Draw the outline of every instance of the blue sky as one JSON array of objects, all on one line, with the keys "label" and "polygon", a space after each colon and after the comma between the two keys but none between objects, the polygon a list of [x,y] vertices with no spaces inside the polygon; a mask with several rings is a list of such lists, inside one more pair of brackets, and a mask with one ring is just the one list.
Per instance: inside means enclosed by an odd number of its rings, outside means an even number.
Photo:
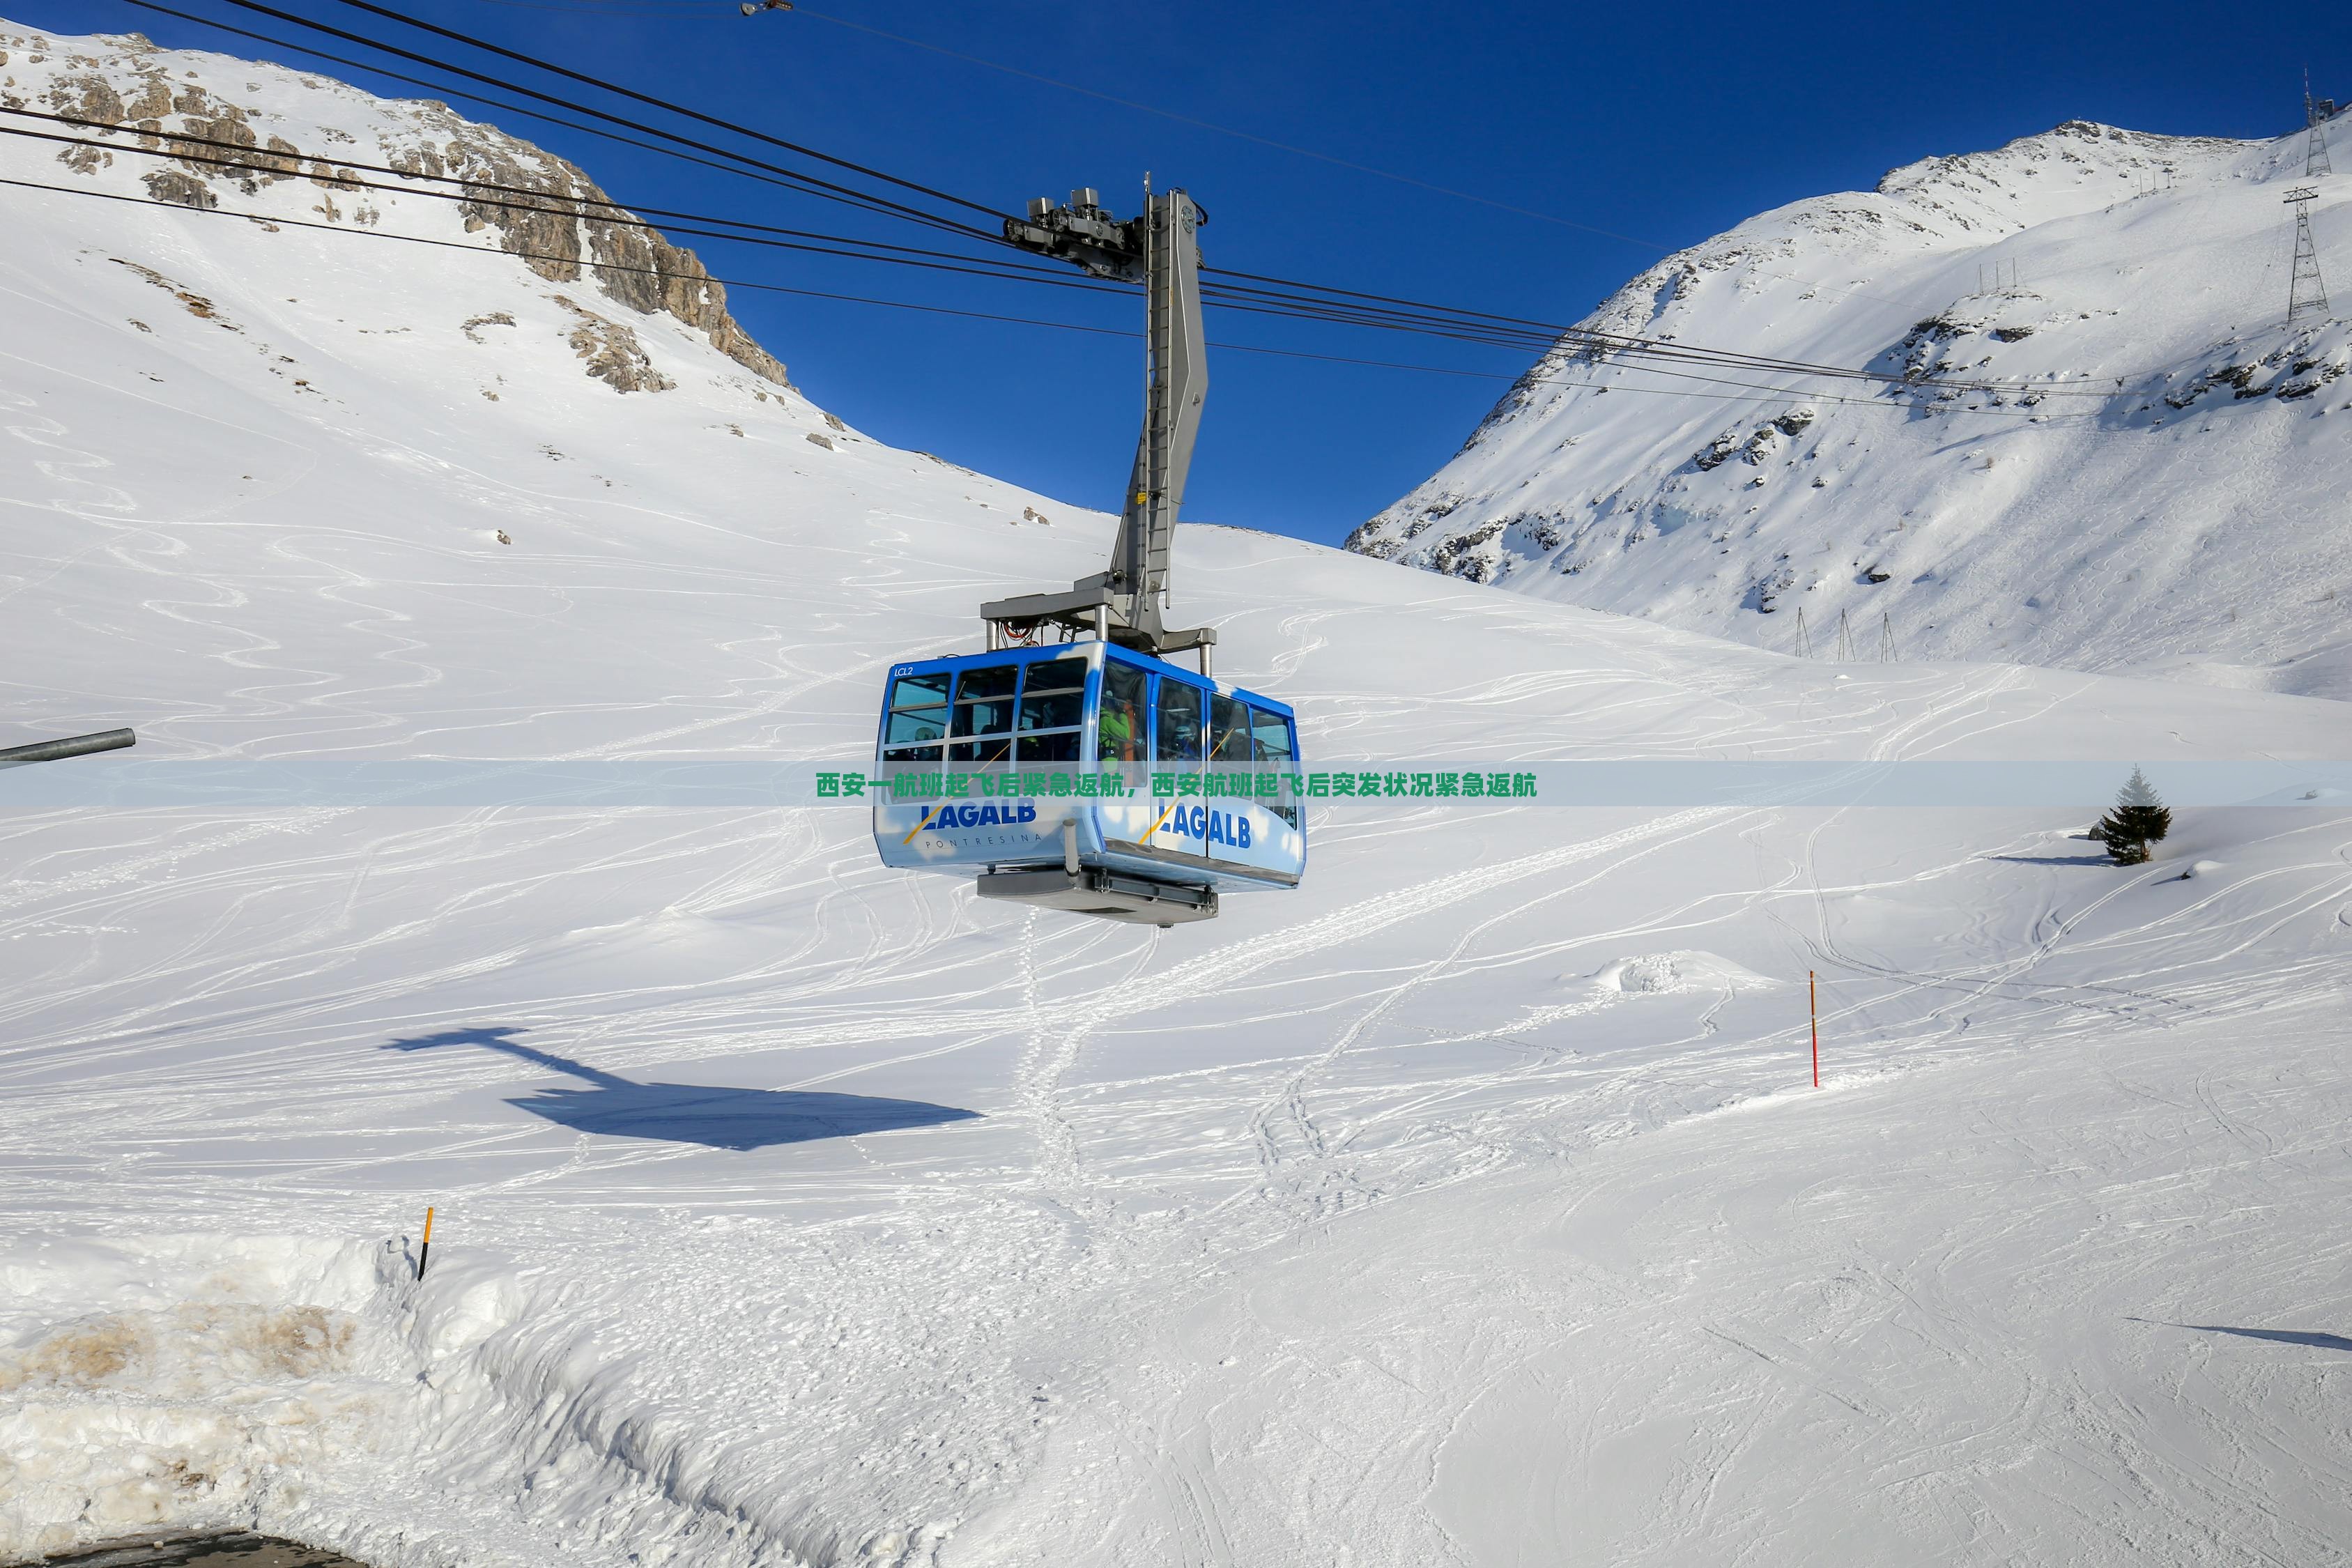
[{"label": "blue sky", "polygon": [[[1928,155],[1975,151],[2078,117],[2162,132],[2268,137],[2296,128],[2305,65],[2318,91],[2352,99],[2352,6],[2007,5],[1409,5],[1384,0],[1144,7],[1044,0],[949,7],[895,0],[814,0],[814,9],[743,17],[730,0],[405,0],[408,12],[1003,208],[1092,184],[1122,216],[1135,207],[1143,175],[1188,187],[1211,214],[1203,252],[1213,265],[1548,320],[1570,321],[1659,255],[1800,196],[1873,184],[1885,170]],[[1125,340],[740,291],[736,312],[817,401],[868,432],[1085,504],[1115,508],[1139,414],[1139,349]],[[1220,353],[1185,515],[1333,542],[1444,462],[1506,383]],[[576,160],[621,200],[923,244],[923,233],[560,129],[458,104]],[[698,243],[719,275],[1121,328],[1138,307],[1056,290]],[[1212,313],[1211,337],[1513,375],[1525,358],[1504,350]],[[12,19],[60,31],[141,30],[163,43],[317,63],[110,0],[12,0]],[[1379,177],[876,36],[853,23],[1562,220],[1539,218]],[[274,0],[284,10],[386,36],[401,30],[328,0]],[[175,6],[290,37],[290,26],[241,16],[217,0],[173,0]],[[325,68],[379,90],[419,94],[341,68]]]}]

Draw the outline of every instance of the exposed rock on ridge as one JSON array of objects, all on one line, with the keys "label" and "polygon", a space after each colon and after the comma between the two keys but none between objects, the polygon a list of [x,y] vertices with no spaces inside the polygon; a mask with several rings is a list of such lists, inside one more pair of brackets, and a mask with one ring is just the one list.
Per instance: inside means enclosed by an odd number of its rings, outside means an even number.
[{"label": "exposed rock on ridge", "polygon": [[[2074,121],[1989,152],[1931,159],[1889,173],[1874,190],[1814,197],[1768,212],[1643,270],[1578,324],[1590,331],[1743,352],[1788,368],[1660,364],[1564,341],[1528,368],[1438,473],[1352,533],[1349,549],[1409,566],[1792,651],[1797,609],[1822,646],[1895,647],[1901,657],[2137,668],[2267,689],[2352,697],[2352,640],[2339,612],[2352,587],[2352,535],[2339,501],[2352,471],[2352,284],[2336,283],[2335,318],[2284,321],[2293,220],[2281,197],[2307,182],[2304,128],[2268,142],[2157,136]],[[2352,239],[2352,207],[2323,179],[2310,217],[2323,267],[2333,270]],[[2342,168],[2352,116],[2329,126]]]},{"label": "exposed rock on ridge", "polygon": [[[315,212],[328,223],[378,224],[383,208],[352,167],[332,160],[319,142],[357,142],[351,133],[331,128],[338,120],[374,120],[375,155],[347,155],[420,178],[461,180],[467,200],[457,205],[467,232],[490,231],[499,247],[551,282],[583,282],[631,310],[675,317],[743,367],[775,385],[789,385],[786,370],[731,318],[724,289],[692,253],[635,220],[574,164],[526,142],[429,100],[381,101],[320,77],[221,58],[221,77],[253,77],[254,101],[232,101],[194,81],[173,79],[165,53],[140,34],[108,37],[112,53],[45,57],[52,39],[0,26],[0,68],[14,51],[25,51],[26,64],[53,65],[34,98],[11,76],[0,84],[0,105],[33,108],[134,132],[133,144],[151,150],[170,146],[190,156],[166,161],[131,155],[150,196],[194,208],[217,208],[224,190],[251,196],[283,180],[307,179],[324,192],[351,192],[348,205],[324,195]],[[76,174],[92,175],[117,163],[112,150],[79,146],[64,148],[58,160]],[[304,106],[320,127],[305,132],[284,110],[290,90],[346,100]],[[247,153],[176,140],[179,136],[227,143]],[[254,168],[223,169],[215,160],[234,156]],[[340,113],[352,102],[373,110],[363,118]],[[292,141],[268,127],[296,131]]]}]

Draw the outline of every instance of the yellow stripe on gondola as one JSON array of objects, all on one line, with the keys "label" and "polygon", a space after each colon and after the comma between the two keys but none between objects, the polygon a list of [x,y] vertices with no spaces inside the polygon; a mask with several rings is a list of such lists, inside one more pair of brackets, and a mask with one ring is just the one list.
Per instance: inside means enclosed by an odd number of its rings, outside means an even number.
[{"label": "yellow stripe on gondola", "polygon": [[1138,842],[1147,842],[1160,827],[1180,802],[1172,800]]},{"label": "yellow stripe on gondola", "polygon": [[925,808],[923,816],[902,840],[902,846],[910,842],[913,837],[923,829],[932,816],[940,807],[936,805],[931,807]]}]

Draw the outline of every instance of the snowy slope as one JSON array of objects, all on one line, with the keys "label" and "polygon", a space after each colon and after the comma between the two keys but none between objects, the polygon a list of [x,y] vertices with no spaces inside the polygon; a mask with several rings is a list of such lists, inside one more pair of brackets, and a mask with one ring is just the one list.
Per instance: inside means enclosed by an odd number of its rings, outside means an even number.
[{"label": "snowy slope", "polygon": [[[2340,1184],[2352,814],[2326,794],[2287,808],[2186,810],[2155,864],[2120,870],[2086,853],[2075,810],[1326,808],[1306,886],[1168,933],[978,905],[965,883],[882,870],[859,810],[0,809],[0,1558],[155,1526],[255,1521],[396,1567],[547,1564],[2192,1561],[2231,1547],[2312,1561],[2342,1531]],[[683,321],[593,298],[519,261],[5,188],[0,280],[2,740],[136,723],[142,757],[859,758],[891,659],[978,647],[977,601],[1090,570],[1111,521],[857,437]],[[1298,704],[1316,758],[2114,758],[2325,759],[2343,749],[2335,704],[2009,667],[1922,663],[1838,669],[1234,530],[1183,535],[1177,609],[1218,624],[1224,664]],[[571,341],[582,309],[630,330],[653,375],[621,393]],[[327,86],[274,99],[290,129],[414,121]],[[146,61],[220,98],[283,88],[263,67],[176,54]],[[1805,973],[1822,975],[1825,1091],[1806,1087]],[[7,45],[16,89],[42,70],[112,44]],[[431,1274],[408,1278],[424,1205],[438,1205]],[[377,227],[454,221],[386,201]],[[289,182],[222,204],[320,200]],[[66,178],[15,148],[7,177]]]},{"label": "snowy slope", "polygon": [[[1728,371],[1727,384],[1555,350],[1501,402],[1447,467],[1350,537],[1365,554],[1792,652],[1801,610],[1815,654],[1835,654],[1842,619],[1854,657],[1874,658],[1889,632],[1900,657],[2011,661],[2095,669],[2128,667],[2221,684],[2352,697],[2352,527],[2342,500],[2352,478],[2351,205],[2343,176],[2320,181],[2312,226],[2336,282],[2335,319],[2285,327],[2294,217],[2281,195],[2304,181],[2305,133],[2265,144],[2158,137],[2075,121],[1987,153],[1933,159],[1890,173],[1875,191],[1812,198],[1759,216],[1637,276],[1582,323],[1591,328],[1916,378],[1918,390]],[[1937,385],[1957,380],[1999,384],[1990,395]]]}]

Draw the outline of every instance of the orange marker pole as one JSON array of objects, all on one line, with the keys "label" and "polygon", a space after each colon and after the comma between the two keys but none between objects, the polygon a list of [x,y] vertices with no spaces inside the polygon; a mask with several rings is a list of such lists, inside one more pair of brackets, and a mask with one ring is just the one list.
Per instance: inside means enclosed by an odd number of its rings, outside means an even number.
[{"label": "orange marker pole", "polygon": [[421,1281],[424,1275],[429,1252],[433,1220],[435,1211],[432,1206],[428,1206],[424,1230],[423,1237],[418,1255],[416,1278]]},{"label": "orange marker pole", "polygon": [[1809,1010],[1811,1025],[1812,1082],[1815,1089],[1820,1088],[1817,988],[1814,972],[1809,971]]}]

